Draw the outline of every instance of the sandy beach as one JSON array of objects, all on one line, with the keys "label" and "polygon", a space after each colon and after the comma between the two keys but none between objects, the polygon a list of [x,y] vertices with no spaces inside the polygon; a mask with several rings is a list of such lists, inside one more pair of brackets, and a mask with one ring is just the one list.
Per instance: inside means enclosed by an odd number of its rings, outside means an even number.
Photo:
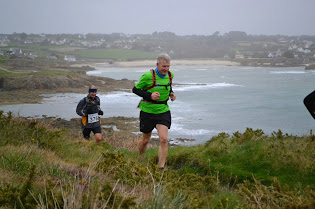
[{"label": "sandy beach", "polygon": [[[175,65],[198,66],[239,66],[239,63],[225,60],[171,60],[171,65]],[[93,66],[104,67],[151,67],[156,64],[156,60],[137,60],[133,61],[128,61],[114,62],[108,63],[110,62],[105,62],[93,63]],[[89,64],[77,64],[71,65],[74,67],[80,67],[86,65],[91,65],[91,63],[87,63]]]}]

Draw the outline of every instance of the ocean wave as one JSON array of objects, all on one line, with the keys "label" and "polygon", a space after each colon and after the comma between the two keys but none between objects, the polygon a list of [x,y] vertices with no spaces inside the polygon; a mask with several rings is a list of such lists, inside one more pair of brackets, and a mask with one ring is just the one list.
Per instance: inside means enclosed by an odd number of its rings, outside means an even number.
[{"label": "ocean wave", "polygon": [[[136,104],[141,100],[138,96],[133,93],[132,93],[120,91],[118,92],[113,92],[106,94],[100,94],[96,95],[100,98],[102,104],[128,104],[132,105]],[[73,103],[77,103],[88,94],[67,93],[58,93],[56,94],[42,94],[43,98],[43,103],[50,104],[62,104]]]},{"label": "ocean wave", "polygon": [[205,71],[209,69],[201,68],[199,69],[194,69],[197,71]]},{"label": "ocean wave", "polygon": [[239,69],[244,70],[249,70],[261,68],[262,67],[242,67]]},{"label": "ocean wave", "polygon": [[303,74],[307,72],[303,71],[272,71],[269,73],[274,74]]},{"label": "ocean wave", "polygon": [[78,101],[87,95],[87,94],[69,93],[58,93],[54,94],[42,94],[41,96],[43,97],[43,101],[42,103],[56,104],[60,104],[75,103],[80,102]]},{"label": "ocean wave", "polygon": [[90,76],[91,75],[99,75],[103,73],[105,71],[98,70],[100,71],[87,71],[86,74]]},{"label": "ocean wave", "polygon": [[244,87],[241,85],[226,83],[222,83],[206,84],[188,83],[184,84],[176,85],[173,87],[174,91],[189,91],[199,89],[217,88],[235,87]]},{"label": "ocean wave", "polygon": [[193,130],[189,129],[185,129],[180,126],[172,125],[171,131],[174,135],[174,133],[178,133],[180,135],[192,136],[196,136],[203,135],[215,132],[215,131],[208,130],[204,129],[195,129]]},{"label": "ocean wave", "polygon": [[98,95],[100,98],[102,103],[107,104],[122,104],[120,103],[127,104],[132,104],[136,103],[140,101],[140,98],[133,93],[123,92],[115,92],[104,95]]}]

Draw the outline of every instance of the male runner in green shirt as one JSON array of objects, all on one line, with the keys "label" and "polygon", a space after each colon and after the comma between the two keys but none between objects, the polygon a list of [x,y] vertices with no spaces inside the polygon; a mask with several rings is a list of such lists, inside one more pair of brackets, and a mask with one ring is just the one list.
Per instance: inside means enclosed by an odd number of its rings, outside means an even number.
[{"label": "male runner in green shirt", "polygon": [[139,153],[140,157],[142,157],[150,140],[151,135],[154,128],[156,128],[159,136],[159,142],[160,140],[158,155],[159,153],[159,161],[158,165],[160,169],[164,169],[167,154],[168,150],[168,145],[167,138],[168,130],[171,126],[171,115],[169,107],[167,103],[169,97],[173,102],[176,98],[171,86],[174,75],[173,73],[169,71],[170,65],[170,57],[165,53],[161,53],[158,57],[156,65],[156,69],[147,72],[143,74],[139,81],[133,88],[133,93],[134,93],[143,98],[139,104],[140,112],[140,130],[143,134],[141,141],[139,143]]}]

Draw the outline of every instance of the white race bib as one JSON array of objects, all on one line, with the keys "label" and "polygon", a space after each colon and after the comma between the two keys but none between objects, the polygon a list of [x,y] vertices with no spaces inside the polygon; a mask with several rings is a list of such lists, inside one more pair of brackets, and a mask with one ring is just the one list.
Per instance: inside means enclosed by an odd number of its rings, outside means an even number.
[{"label": "white race bib", "polygon": [[98,121],[99,121],[98,113],[94,113],[96,114],[88,114],[88,123],[94,123]]}]

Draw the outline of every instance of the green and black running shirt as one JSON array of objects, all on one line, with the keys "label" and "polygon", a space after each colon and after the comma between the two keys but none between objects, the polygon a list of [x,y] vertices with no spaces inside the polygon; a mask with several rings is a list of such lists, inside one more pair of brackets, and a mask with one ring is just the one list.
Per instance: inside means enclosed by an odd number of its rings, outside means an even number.
[{"label": "green and black running shirt", "polygon": [[[139,107],[142,111],[147,113],[158,114],[163,113],[169,111],[169,107],[168,104],[155,104],[147,102],[142,100],[140,105]],[[153,80],[151,71],[147,71],[149,72],[144,73],[139,80],[139,81],[135,86],[137,89],[146,90],[153,85]],[[155,86],[147,91],[151,93],[155,92],[159,92],[160,96],[160,98],[156,101],[164,101],[168,99],[170,94],[171,86]],[[168,73],[164,78],[162,78],[156,74],[156,85],[168,85],[170,81]],[[171,71],[172,78],[173,80],[174,75]]]}]

